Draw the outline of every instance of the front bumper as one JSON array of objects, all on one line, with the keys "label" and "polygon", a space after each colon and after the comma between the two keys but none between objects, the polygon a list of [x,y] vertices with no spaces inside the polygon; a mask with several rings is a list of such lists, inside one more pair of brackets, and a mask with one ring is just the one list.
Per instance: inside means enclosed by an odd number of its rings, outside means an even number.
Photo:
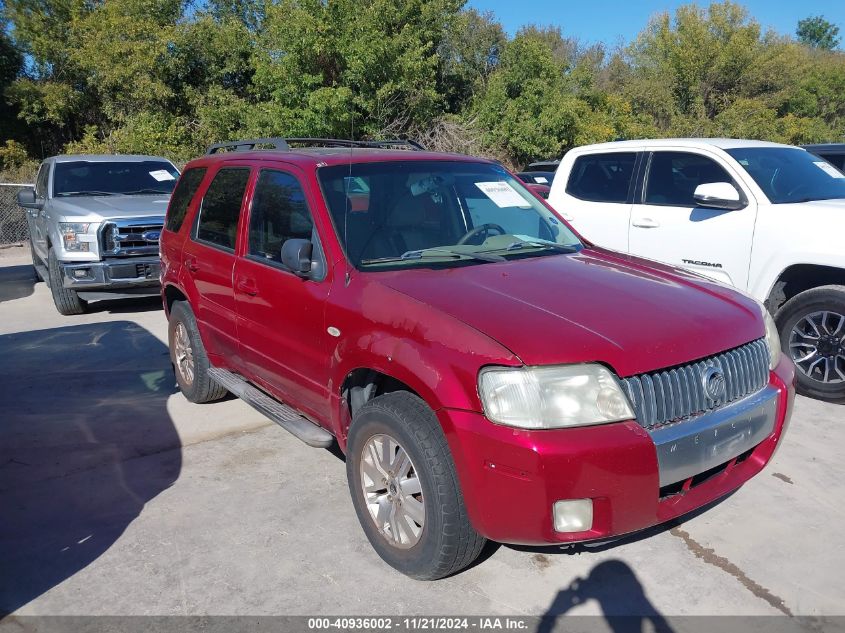
[{"label": "front bumper", "polygon": [[135,288],[147,288],[155,289],[159,287],[160,267],[160,261],[157,255],[153,257],[136,257],[116,259],[110,259],[94,262],[60,262],[59,267],[62,274],[63,287],[72,289],[82,292],[97,291],[101,292],[116,291]]},{"label": "front bumper", "polygon": [[[661,523],[696,509],[730,493],[762,470],[774,453],[790,417],[794,391],[794,368],[785,357],[770,375],[769,385],[762,391],[711,414],[650,433],[634,421],[569,429],[530,431],[495,425],[478,413],[445,409],[437,412],[455,460],[470,519],[481,534],[498,542],[531,545],[610,539]],[[592,499],[593,519],[591,530],[565,533],[554,531],[552,509],[556,500]]]}]

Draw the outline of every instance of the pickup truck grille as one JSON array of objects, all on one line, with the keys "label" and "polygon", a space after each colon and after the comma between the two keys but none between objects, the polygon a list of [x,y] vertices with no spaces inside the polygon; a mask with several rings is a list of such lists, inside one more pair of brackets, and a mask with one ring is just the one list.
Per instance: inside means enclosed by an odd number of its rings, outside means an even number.
[{"label": "pickup truck grille", "polygon": [[[686,365],[667,370],[630,377],[622,380],[622,385],[633,406],[638,423],[646,429],[654,429],[670,423],[677,422],[723,406],[760,390],[768,383],[769,369],[769,354],[767,344],[761,339],[720,354]],[[716,367],[724,380],[724,390],[706,387],[708,374],[717,373],[708,369]],[[713,398],[713,391],[721,394]]]},{"label": "pickup truck grille", "polygon": [[100,241],[102,255],[119,257],[124,256],[149,255],[158,254],[159,239],[163,226],[164,219],[160,217],[115,220],[105,223],[100,230]]}]

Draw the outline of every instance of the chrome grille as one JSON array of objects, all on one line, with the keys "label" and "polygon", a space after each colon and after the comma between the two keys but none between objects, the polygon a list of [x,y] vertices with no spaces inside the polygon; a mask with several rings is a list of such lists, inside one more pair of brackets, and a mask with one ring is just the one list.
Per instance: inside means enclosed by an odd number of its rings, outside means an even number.
[{"label": "chrome grille", "polygon": [[[622,385],[633,406],[636,417],[640,425],[648,429],[683,420],[720,407],[760,390],[768,383],[769,369],[769,354],[767,344],[761,339],[745,345],[694,363],[667,370],[630,377],[622,380]],[[725,380],[724,396],[714,399],[706,393],[703,376],[709,366],[720,368]]]},{"label": "chrome grille", "polygon": [[157,255],[159,239],[163,227],[164,217],[147,217],[143,218],[110,221],[104,224],[100,231],[100,241],[103,255],[109,256]]}]

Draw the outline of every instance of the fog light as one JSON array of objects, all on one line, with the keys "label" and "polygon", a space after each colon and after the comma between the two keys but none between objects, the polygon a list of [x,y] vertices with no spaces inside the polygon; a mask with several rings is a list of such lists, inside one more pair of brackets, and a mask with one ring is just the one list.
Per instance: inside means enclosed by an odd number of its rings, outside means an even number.
[{"label": "fog light", "polygon": [[73,276],[78,279],[86,278],[90,276],[89,269],[78,268],[73,270]]},{"label": "fog light", "polygon": [[576,500],[563,500],[555,502],[553,506],[554,528],[556,532],[578,532],[590,530],[592,527],[593,515],[593,505],[591,499],[580,499]]}]

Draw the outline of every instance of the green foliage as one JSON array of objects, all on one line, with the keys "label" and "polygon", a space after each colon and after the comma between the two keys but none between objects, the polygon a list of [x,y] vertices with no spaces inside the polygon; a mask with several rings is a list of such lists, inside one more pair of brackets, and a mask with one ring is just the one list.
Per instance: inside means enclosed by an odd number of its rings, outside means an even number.
[{"label": "green foliage", "polygon": [[153,153],[185,161],[218,140],[271,135],[362,137],[417,135],[433,147],[485,153],[515,165],[539,158],[557,157],[575,144],[651,136],[706,135],[751,137],[795,143],[841,139],[845,130],[845,54],[836,50],[839,28],[817,17],[800,22],[797,41],[765,32],[741,5],[726,1],[703,7],[691,4],[655,17],[631,44],[609,52],[603,45],[585,45],[557,27],[530,24],[509,39],[493,15],[463,7],[463,0],[209,0],[201,5],[183,0],[6,0],[0,16],[0,135],[2,160],[17,161],[63,151]]},{"label": "green foliage", "polygon": [[829,22],[822,16],[815,16],[803,19],[799,21],[796,31],[796,35],[801,43],[814,48],[829,50],[837,48],[840,42],[839,33],[839,27]]}]

